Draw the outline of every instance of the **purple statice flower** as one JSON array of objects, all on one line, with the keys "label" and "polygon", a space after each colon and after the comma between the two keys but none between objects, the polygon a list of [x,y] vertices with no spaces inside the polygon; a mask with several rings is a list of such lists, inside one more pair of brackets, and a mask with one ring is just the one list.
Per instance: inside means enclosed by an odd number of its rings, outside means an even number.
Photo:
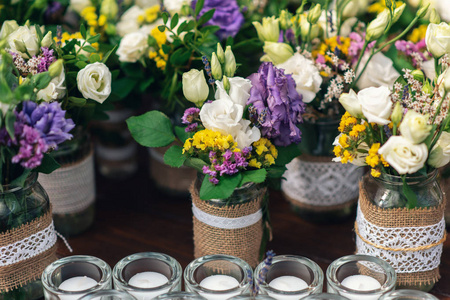
[{"label": "purple statice flower", "polygon": [[39,55],[39,62],[37,68],[37,73],[40,73],[48,71],[48,69],[52,63],[56,61],[56,59],[53,54],[54,52],[54,50],[46,48],[47,47],[41,47],[41,51],[43,52]]},{"label": "purple statice flower", "polygon": [[[350,45],[348,49],[348,55],[352,57],[352,62],[356,62],[358,59],[361,51],[362,51],[365,41],[365,33],[361,34],[354,32],[353,32],[349,34],[349,38],[351,39]],[[372,41],[374,42],[369,43],[366,49],[366,52],[370,49],[374,47],[376,41]]]},{"label": "purple statice flower", "polygon": [[293,30],[291,29],[293,28],[289,28],[286,30],[285,37],[286,41],[289,43],[295,44],[295,42],[296,38]]},{"label": "purple statice flower", "polygon": [[17,115],[17,119],[22,121],[23,123],[31,126],[37,130],[45,141],[48,147],[55,149],[57,149],[57,145],[67,140],[72,138],[72,134],[69,133],[75,126],[74,122],[70,119],[65,119],[65,111],[61,109],[60,103],[56,102],[49,103],[45,102],[38,105],[37,103],[30,101],[24,101],[22,110]]},{"label": "purple statice flower", "polygon": [[246,168],[248,165],[248,163],[245,156],[248,156],[241,152],[234,152],[234,157],[236,164],[237,167],[242,168]]},{"label": "purple statice flower", "polygon": [[417,66],[417,60],[415,55],[418,55],[422,60],[423,61],[427,61],[424,51],[426,48],[425,38],[416,44],[410,41],[403,40],[399,40],[395,42],[395,46],[398,51],[402,52],[407,56],[412,58],[412,61],[415,66]]},{"label": "purple statice flower", "polygon": [[19,163],[25,168],[32,169],[40,165],[43,158],[44,153],[49,149],[45,141],[41,136],[40,132],[34,128],[25,124],[23,127],[23,131],[19,138],[20,140],[20,147],[18,153],[12,157],[12,163]]},{"label": "purple statice flower", "polygon": [[264,115],[260,122],[260,128],[262,136],[272,140],[275,145],[280,146],[287,146],[293,143],[299,143],[301,140],[301,133],[297,125],[303,121],[301,114],[305,112],[305,105],[302,100],[302,96],[297,93],[295,82],[290,74],[286,75],[283,69],[279,69],[269,62],[265,62],[260,67],[257,73],[254,73],[248,77],[251,81],[252,85],[250,92],[250,97],[246,104],[255,107],[259,115]]},{"label": "purple statice flower", "polygon": [[[211,9],[215,9],[214,16],[204,25],[211,25],[218,26],[221,28],[215,33],[221,41],[229,37],[233,37],[237,34],[244,22],[244,17],[240,11],[239,6],[236,0],[205,0],[204,5],[202,9],[199,14],[199,17]],[[194,0],[191,5],[194,9],[198,0]]]},{"label": "purple statice flower", "polygon": [[182,118],[182,123],[185,124],[190,124],[199,117],[200,109],[195,107],[191,107],[191,108],[186,109]]},{"label": "purple statice flower", "polygon": [[198,127],[198,123],[193,123],[191,124],[190,124],[185,128],[185,132],[192,132],[196,131],[197,127]]},{"label": "purple statice flower", "polygon": [[244,156],[248,156],[251,152],[252,150],[252,146],[248,146],[250,147],[246,147],[242,149],[242,153]]}]

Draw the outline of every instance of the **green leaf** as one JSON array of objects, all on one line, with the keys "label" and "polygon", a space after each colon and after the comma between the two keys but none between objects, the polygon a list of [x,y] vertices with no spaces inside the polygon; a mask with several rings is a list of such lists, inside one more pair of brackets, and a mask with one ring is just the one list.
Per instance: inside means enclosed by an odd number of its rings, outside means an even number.
[{"label": "green leaf", "polygon": [[113,81],[112,86],[112,94],[118,95],[117,96],[121,99],[123,99],[129,95],[131,91],[135,88],[138,82],[134,79],[125,77],[117,80]]},{"label": "green leaf", "polygon": [[51,173],[60,167],[60,165],[52,156],[48,154],[44,154],[44,156],[40,166],[36,167],[33,171],[45,174],[49,174]]},{"label": "green leaf", "polygon": [[185,141],[189,138],[193,137],[193,133],[191,132],[187,132],[185,131],[185,127],[177,126],[175,126],[175,133],[178,139],[184,144]]},{"label": "green leaf", "polygon": [[182,48],[178,48],[170,57],[170,63],[176,66],[184,66],[188,63],[190,56],[191,58],[191,53],[188,49]]},{"label": "green leaf", "polygon": [[70,60],[75,59],[75,55],[64,55],[62,58],[65,60]]},{"label": "green leaf", "polygon": [[254,170],[246,171],[242,173],[242,181],[240,182],[240,186],[244,185],[244,184],[249,182],[260,183],[264,182],[267,176],[267,172],[266,169],[257,169],[259,170]]},{"label": "green leaf", "polygon": [[86,39],[86,28],[84,24],[81,24],[80,29],[80,34],[82,35],[83,39],[87,40]]},{"label": "green leaf", "polygon": [[195,21],[193,20],[192,20],[188,22],[186,28],[185,26],[184,31],[190,31],[194,29],[196,25]]},{"label": "green leaf", "polygon": [[26,179],[31,172],[31,169],[25,169],[23,173],[18,177],[11,181],[11,185],[14,186],[20,187],[24,187],[24,186]]},{"label": "green leaf", "polygon": [[225,175],[220,177],[219,182],[216,186],[209,181],[209,175],[205,176],[200,189],[200,199],[204,200],[217,199],[226,199],[231,196],[234,191],[238,186],[241,181],[242,177],[242,173],[238,173],[232,176]]},{"label": "green leaf", "polygon": [[98,51],[93,47],[89,45],[86,45],[82,47],[82,51],[83,50],[89,53],[94,53]]},{"label": "green leaf", "polygon": [[178,145],[174,145],[167,150],[164,155],[164,163],[172,167],[174,167],[178,168],[182,166],[187,157],[183,154],[182,153],[183,148],[182,147]]},{"label": "green leaf", "polygon": [[82,107],[86,104],[87,100],[84,98],[80,98],[71,96],[71,97],[68,98],[68,99],[73,106]]},{"label": "green leaf", "polygon": [[14,124],[16,120],[16,118],[15,113],[11,111],[8,111],[5,117],[5,126],[8,133],[12,140],[13,139],[14,139],[15,132],[14,128]]},{"label": "green leaf", "polygon": [[215,11],[215,9],[211,9],[202,15],[199,19],[197,23],[198,23],[198,26],[200,26],[204,24],[210,20],[213,16]]},{"label": "green leaf", "polygon": [[82,61],[78,61],[75,65],[80,69],[82,69],[86,67],[87,65],[87,63]]},{"label": "green leaf", "polygon": [[175,13],[171,20],[171,24],[170,25],[171,29],[175,28],[178,23],[179,19],[178,13]]},{"label": "green leaf", "polygon": [[35,84],[35,86],[38,90],[46,88],[52,79],[49,74],[48,72],[43,72],[38,74],[33,77]]},{"label": "green leaf", "polygon": [[87,42],[91,44],[96,43],[99,41],[101,35],[99,34],[97,34],[97,35],[89,37],[87,40]]},{"label": "green leaf", "polygon": [[164,12],[162,15],[163,23],[166,24],[168,22],[169,16],[167,12]]},{"label": "green leaf", "polygon": [[270,178],[278,178],[282,177],[282,176],[287,169],[285,166],[273,166],[267,169],[267,177]]},{"label": "green leaf", "polygon": [[163,51],[165,54],[169,54],[171,50],[171,47],[165,44],[163,44],[162,47]]},{"label": "green leaf", "polygon": [[184,37],[183,39],[185,43],[187,43],[191,42],[191,39],[192,41],[195,35],[195,33],[193,32],[188,32]]},{"label": "green leaf", "polygon": [[101,58],[99,54],[95,53],[96,54],[92,54],[89,59],[90,63],[93,63],[101,61]]},{"label": "green leaf", "polygon": [[197,17],[202,9],[204,5],[204,0],[198,0],[195,6],[194,18],[195,17]]},{"label": "green leaf", "polygon": [[111,55],[111,54],[115,52],[118,46],[116,45],[115,44],[114,48],[107,52],[104,56],[102,60],[103,63],[106,63]]},{"label": "green leaf", "polygon": [[166,26],[165,25],[162,25],[158,26],[158,28],[160,32],[164,32],[166,28]]},{"label": "green leaf", "polygon": [[184,163],[185,166],[194,168],[195,169],[198,171],[202,171],[203,166],[207,165],[208,164],[201,159],[197,158],[187,158]]},{"label": "green leaf", "polygon": [[407,208],[412,209],[416,207],[417,207],[417,196],[413,191],[406,181],[406,175],[402,175],[401,177],[403,182],[403,193],[407,200]]},{"label": "green leaf", "polygon": [[37,24],[33,25],[35,26],[35,30],[37,35],[40,42],[42,42],[43,38],[43,36],[40,26]]},{"label": "green leaf", "polygon": [[179,35],[183,32],[187,25],[187,21],[184,21],[184,23],[183,21],[177,29],[177,34]]},{"label": "green leaf", "polygon": [[286,147],[277,147],[278,152],[278,156],[275,162],[277,166],[284,166],[289,163],[293,159],[301,154],[301,152],[297,144],[292,144]]},{"label": "green leaf", "polygon": [[166,146],[175,141],[172,124],[169,118],[161,112],[157,111],[150,111],[142,115],[131,117],[126,121],[129,129],[134,139],[140,144],[146,147],[161,147]]}]

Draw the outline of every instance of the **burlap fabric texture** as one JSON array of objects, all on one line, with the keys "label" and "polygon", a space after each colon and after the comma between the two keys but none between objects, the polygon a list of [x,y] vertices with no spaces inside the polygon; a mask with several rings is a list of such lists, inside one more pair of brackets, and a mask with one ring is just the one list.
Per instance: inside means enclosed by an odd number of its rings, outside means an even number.
[{"label": "burlap fabric texture", "polygon": [[[235,256],[240,258],[247,262],[251,267],[256,267],[259,262],[259,254],[263,236],[264,226],[262,215],[256,222],[249,226],[241,228],[227,229],[209,225],[199,220],[197,217],[193,216],[194,252],[194,256],[197,258],[207,255],[218,254],[225,254]],[[207,201],[201,199],[193,183],[190,188],[193,205],[202,212],[209,215],[229,219],[235,219],[257,214],[262,208],[263,202],[268,190],[264,188],[257,198],[245,203],[220,207],[213,205]]]},{"label": "burlap fabric texture", "polygon": [[[0,293],[8,292],[21,287],[40,278],[43,271],[49,264],[57,260],[56,254],[57,244],[55,243],[52,247],[37,255],[10,265],[0,266]],[[51,210],[44,215],[28,223],[22,225],[9,231],[0,234],[0,248],[1,248],[22,240],[47,228],[52,222],[52,214]]]},{"label": "burlap fabric texture", "polygon": [[[445,199],[438,207],[409,209],[405,208],[383,209],[373,204],[367,194],[364,185],[364,180],[360,180],[360,195],[357,221],[355,223],[355,231],[357,235],[357,244],[361,245],[361,249],[357,249],[357,253],[373,255],[373,253],[367,253],[367,249],[372,249],[383,259],[393,266],[397,274],[397,284],[403,286],[422,286],[436,283],[440,277],[439,270],[440,256],[442,252],[442,244],[446,238],[446,234],[442,224],[445,207]],[[410,242],[416,240],[421,243],[411,247],[397,246],[393,247],[391,243],[403,244],[401,240]],[[370,224],[371,228],[359,228],[362,224]],[[419,269],[424,269],[428,266],[433,266],[431,270],[415,271]],[[411,235],[407,236],[408,229],[411,229]],[[360,218],[361,212],[364,219],[363,223]],[[419,237],[420,228],[424,229]],[[380,227],[381,231],[373,230]],[[424,238],[424,233],[430,236]],[[386,234],[391,230],[391,235]],[[442,230],[435,229],[440,227]]]}]

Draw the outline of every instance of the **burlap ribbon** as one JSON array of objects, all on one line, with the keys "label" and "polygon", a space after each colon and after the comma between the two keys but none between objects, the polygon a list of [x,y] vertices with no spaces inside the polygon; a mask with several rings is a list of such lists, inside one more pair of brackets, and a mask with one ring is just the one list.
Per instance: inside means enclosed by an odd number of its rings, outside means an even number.
[{"label": "burlap ribbon", "polygon": [[[201,221],[193,215],[194,253],[195,257],[198,258],[206,255],[217,254],[225,254],[238,257],[246,261],[251,267],[256,267],[259,262],[259,253],[262,241],[263,233],[263,220],[262,213],[260,218],[255,220],[252,225],[241,228],[226,229],[221,226],[212,226]],[[220,218],[235,219],[256,216],[261,209],[267,191],[265,187],[260,195],[254,200],[241,204],[219,207],[200,199],[198,193],[193,184],[190,188],[193,204],[194,207],[202,212],[212,216],[216,216]]]},{"label": "burlap ribbon", "polygon": [[[432,284],[438,281],[440,277],[439,272],[440,257],[442,252],[442,245],[446,237],[443,218],[445,207],[445,200],[438,207],[409,209],[405,208],[383,209],[373,204],[370,200],[365,189],[364,180],[360,181],[360,195],[357,221],[355,223],[355,231],[357,235],[357,253],[362,254],[376,255],[385,260],[393,266],[397,274],[397,283],[402,286],[418,286]],[[366,228],[358,228],[362,226]]]},{"label": "burlap ribbon", "polygon": [[[2,266],[0,266],[0,293],[11,291],[39,279],[45,267],[57,259],[56,252],[57,245],[55,241],[53,246],[42,252],[15,263]],[[19,227],[0,234],[0,248],[10,245],[23,240],[44,230],[52,224],[52,214],[51,210],[44,215],[28,223],[24,224]]]}]

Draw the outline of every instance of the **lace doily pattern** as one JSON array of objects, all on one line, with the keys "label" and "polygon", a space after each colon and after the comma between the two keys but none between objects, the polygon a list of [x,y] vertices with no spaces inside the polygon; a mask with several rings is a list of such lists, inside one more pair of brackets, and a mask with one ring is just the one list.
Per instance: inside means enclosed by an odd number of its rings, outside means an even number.
[{"label": "lace doily pattern", "polygon": [[[358,233],[356,237],[357,253],[380,257],[392,265],[397,273],[412,273],[428,271],[438,268],[443,247],[441,241],[445,234],[445,223],[444,218],[436,224],[418,227],[399,227],[393,228],[381,227],[367,221],[359,205],[356,219]],[[425,250],[413,251],[409,249],[436,244],[434,246]],[[379,249],[381,248],[389,248],[393,250]],[[406,251],[396,251],[401,249],[406,249]],[[370,243],[364,242],[369,241]]]},{"label": "lace doily pattern", "polygon": [[38,181],[43,186],[47,193],[53,206],[53,214],[68,214],[81,212],[90,206],[95,200],[95,179],[93,153],[92,151],[89,155],[79,162],[72,165],[63,166],[50,174],[40,174]]},{"label": "lace doily pattern", "polygon": [[282,191],[290,198],[301,203],[317,206],[332,206],[346,203],[358,197],[359,186],[358,183],[363,174],[363,169],[351,164],[344,164],[333,162],[315,162],[302,160],[296,157],[292,162],[287,165],[287,170],[283,176],[287,179],[282,181]]}]

